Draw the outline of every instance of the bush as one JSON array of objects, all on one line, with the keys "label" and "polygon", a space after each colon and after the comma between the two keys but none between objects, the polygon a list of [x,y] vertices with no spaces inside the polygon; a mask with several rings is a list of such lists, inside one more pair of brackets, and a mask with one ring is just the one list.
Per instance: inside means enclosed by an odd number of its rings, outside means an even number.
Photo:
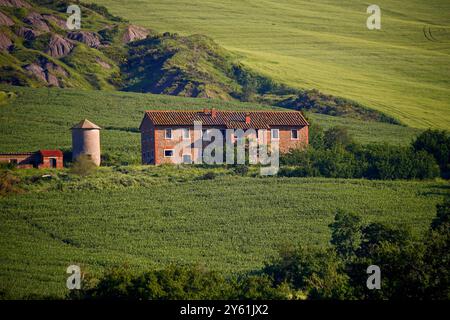
[{"label": "bush", "polygon": [[357,215],[353,213],[349,213],[342,210],[338,210],[335,215],[334,222],[329,225],[332,235],[330,243],[335,247],[337,254],[341,256],[345,259],[353,258],[359,245],[361,241],[361,234],[360,230],[361,222],[361,218]]},{"label": "bush", "polygon": [[433,156],[440,168],[442,176],[448,178],[450,177],[450,135],[447,131],[431,130],[426,130],[415,139],[412,144],[413,149],[417,152],[424,151]]},{"label": "bush", "polygon": [[318,249],[310,249],[300,247],[296,248],[286,248],[281,251],[279,255],[264,267],[263,273],[268,275],[274,279],[274,285],[280,285],[284,283],[289,284],[294,291],[302,293],[307,297],[313,299],[345,299],[350,297],[347,275],[343,271],[343,264],[332,250]]},{"label": "bush", "polygon": [[24,191],[19,187],[19,183],[21,182],[20,178],[14,175],[9,171],[5,171],[0,173],[0,196],[5,196],[10,194],[21,193]]},{"label": "bush", "polygon": [[347,129],[343,127],[332,127],[324,132],[323,143],[324,147],[328,149],[330,149],[340,147],[345,147],[353,143],[353,140],[349,134]]},{"label": "bush", "polygon": [[423,152],[414,152],[411,148],[405,147],[397,147],[386,145],[366,146],[362,156],[368,164],[368,168],[364,174],[365,177],[372,179],[381,179],[385,180],[390,179],[412,179],[416,178],[423,179],[429,179],[439,176],[439,170],[433,158],[429,155]]},{"label": "bush", "polygon": [[98,299],[169,300],[189,300],[248,299],[286,299],[291,292],[287,286],[274,286],[272,281],[267,275],[245,275],[228,279],[218,272],[207,271],[198,266],[187,266],[171,265],[160,270],[156,270],[139,273],[134,273],[126,267],[113,268],[105,273],[99,280],[91,279],[83,283],[82,290],[70,293],[69,298],[76,299]]},{"label": "bush", "polygon": [[249,170],[249,167],[246,165],[236,165],[233,169],[235,174],[241,175],[243,176],[247,174]]},{"label": "bush", "polygon": [[205,173],[203,176],[198,179],[202,180],[214,180],[217,176],[217,174],[215,172],[212,171]]},{"label": "bush", "polygon": [[352,142],[352,137],[348,137],[345,130],[337,129],[329,129],[324,136],[324,145],[317,148],[310,147],[306,150],[300,149],[292,149],[289,153],[281,155],[280,164],[290,166],[290,168],[282,168],[279,172],[279,176],[296,177],[312,177],[317,176],[335,178],[360,178],[390,180],[399,179],[431,179],[439,176],[439,168],[432,155],[422,150],[416,151],[412,148],[387,145],[360,145]]},{"label": "bush", "polygon": [[71,171],[74,175],[75,174],[82,176],[87,176],[92,174],[96,171],[97,167],[93,161],[91,160],[89,156],[85,155],[80,155],[73,164]]}]

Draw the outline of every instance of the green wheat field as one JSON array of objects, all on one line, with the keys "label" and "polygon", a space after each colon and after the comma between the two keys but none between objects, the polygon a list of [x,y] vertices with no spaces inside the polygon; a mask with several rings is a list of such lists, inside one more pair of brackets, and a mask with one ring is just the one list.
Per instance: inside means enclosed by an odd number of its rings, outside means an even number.
[{"label": "green wheat field", "polygon": [[[232,110],[261,109],[266,107],[239,103],[145,94],[64,89],[37,89],[3,86],[2,90],[13,96],[0,106],[0,152],[32,150],[39,148],[59,148],[70,150],[70,127],[82,117],[88,118],[104,128],[101,132],[102,153],[124,162],[124,166],[104,167],[92,176],[83,178],[70,174],[69,170],[21,170],[17,173],[24,179],[32,179],[25,193],[0,198],[0,297],[5,298],[63,298],[68,292],[65,286],[67,265],[76,264],[89,276],[99,275],[107,268],[126,264],[135,269],[158,268],[171,263],[196,264],[228,273],[247,271],[260,267],[285,244],[301,244],[309,246],[326,246],[330,236],[328,226],[338,208],[359,212],[366,221],[381,221],[408,226],[417,235],[425,231],[435,213],[433,208],[449,191],[445,181],[376,181],[345,179],[258,177],[255,167],[247,177],[242,177],[225,168],[157,167],[138,165],[140,158],[140,135],[137,131],[144,110],[160,108],[201,109],[206,106]],[[407,145],[421,131],[401,126],[310,114],[310,119],[326,128],[337,125],[346,126],[359,142]],[[202,176],[213,170],[218,178],[205,181]],[[43,174],[53,174],[52,180],[40,179]]]}]

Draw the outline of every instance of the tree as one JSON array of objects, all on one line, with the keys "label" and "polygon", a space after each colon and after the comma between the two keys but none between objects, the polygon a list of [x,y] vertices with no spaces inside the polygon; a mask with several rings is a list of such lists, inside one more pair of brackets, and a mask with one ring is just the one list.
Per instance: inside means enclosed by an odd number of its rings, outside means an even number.
[{"label": "tree", "polygon": [[338,255],[344,258],[344,260],[352,259],[354,256],[359,246],[361,239],[361,219],[359,215],[341,210],[337,210],[335,216],[334,222],[331,224],[329,226],[332,232],[331,243],[334,247]]},{"label": "tree", "polygon": [[328,149],[331,149],[337,147],[344,147],[348,146],[353,143],[353,139],[352,138],[348,132],[347,128],[336,126],[338,127],[333,127],[325,131],[323,141],[324,139],[324,147]]},{"label": "tree", "polygon": [[313,122],[312,124],[311,122],[308,131],[310,144],[313,148],[318,149],[322,148],[324,143],[324,132],[323,128],[319,125]]},{"label": "tree", "polygon": [[437,213],[431,224],[425,243],[426,245],[426,250],[424,256],[425,265],[427,269],[428,281],[428,285],[426,289],[426,296],[431,299],[450,300],[450,212],[450,199],[446,199],[443,203],[437,205]]},{"label": "tree", "polygon": [[310,249],[302,247],[288,247],[281,250],[278,257],[274,258],[270,263],[266,264],[262,272],[274,279],[274,285],[282,286],[285,282],[293,289],[297,296],[301,296],[312,299],[348,299],[351,295],[351,291],[348,285],[348,278],[343,269],[344,265],[332,249]]},{"label": "tree", "polygon": [[441,174],[446,177],[448,177],[450,170],[450,135],[447,131],[433,130],[430,129],[425,131],[416,138],[412,145],[415,151],[425,151],[432,155],[436,160],[441,170]]}]

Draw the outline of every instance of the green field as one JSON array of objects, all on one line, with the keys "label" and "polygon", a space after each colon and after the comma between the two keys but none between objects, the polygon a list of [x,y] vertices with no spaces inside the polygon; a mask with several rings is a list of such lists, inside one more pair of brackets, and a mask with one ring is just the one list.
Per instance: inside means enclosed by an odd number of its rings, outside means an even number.
[{"label": "green field", "polygon": [[[125,264],[134,269],[157,268],[170,263],[199,264],[211,269],[230,273],[257,269],[284,244],[301,244],[311,246],[325,246],[330,236],[328,226],[336,209],[343,208],[360,213],[365,221],[381,221],[408,227],[417,235],[426,229],[435,213],[434,206],[448,190],[448,186],[441,182],[402,182],[326,179],[240,177],[224,169],[215,169],[218,176],[215,180],[198,180],[208,169],[165,167],[137,167],[103,168],[93,176],[85,178],[54,172],[52,181],[41,180],[28,186],[28,193],[0,198],[0,293],[4,298],[61,297],[65,295],[65,269],[71,264],[77,264],[90,275],[97,275],[108,267]],[[26,170],[19,173],[22,177],[43,174],[36,170]]]},{"label": "green field", "polygon": [[[393,116],[411,126],[422,128],[432,127],[448,129],[450,125],[450,2],[445,0],[420,1],[416,0],[406,1],[380,0],[376,4],[380,6],[382,15],[382,30],[370,32],[366,27],[366,9],[370,3],[356,0],[335,1],[327,0],[312,1],[296,0],[232,0],[221,2],[210,0],[148,0],[144,1],[97,0],[93,1],[108,7],[112,13],[123,16],[132,22],[161,31],[177,32],[181,34],[207,34],[226,48],[242,56],[243,62],[258,71],[284,83],[300,88],[316,88],[328,93],[349,98]],[[437,41],[428,41],[423,32],[425,26],[430,27]]]},{"label": "green field", "polygon": [[[17,93],[15,97],[0,105],[0,152],[32,151],[40,149],[54,149],[71,150],[71,140],[70,127],[85,118],[90,120],[104,128],[101,133],[102,153],[119,158],[122,162],[140,164],[140,135],[138,129],[144,110],[153,109],[199,109],[215,107],[219,109],[238,110],[248,110],[269,109],[270,107],[246,103],[230,102],[215,100],[176,97],[160,95],[129,93],[109,91],[93,91],[69,89],[35,89],[23,87],[0,86],[0,91]],[[368,122],[351,119],[314,114],[308,114],[311,119],[325,128],[338,125],[347,127],[356,140],[362,143],[375,143],[408,144],[421,130],[378,122]]]}]

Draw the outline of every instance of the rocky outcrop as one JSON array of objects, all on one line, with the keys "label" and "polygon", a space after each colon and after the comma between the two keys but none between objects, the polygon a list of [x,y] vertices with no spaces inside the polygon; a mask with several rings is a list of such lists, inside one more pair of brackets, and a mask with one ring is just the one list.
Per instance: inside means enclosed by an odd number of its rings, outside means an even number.
[{"label": "rocky outcrop", "polygon": [[124,43],[128,43],[137,40],[145,39],[150,32],[146,29],[142,27],[134,25],[129,25],[126,29],[123,35],[122,39]]},{"label": "rocky outcrop", "polygon": [[23,0],[0,0],[0,6],[14,7],[19,8],[31,8],[31,6],[30,4]]},{"label": "rocky outcrop", "polygon": [[85,31],[78,31],[74,32],[69,32],[68,34],[68,38],[76,41],[81,42],[89,46],[90,47],[96,48],[100,47],[101,44],[100,37],[97,33]]},{"label": "rocky outcrop", "polygon": [[48,32],[51,30],[50,29],[42,15],[39,15],[41,14],[34,12],[29,13],[27,16],[23,21],[33,27],[33,29],[39,30],[41,31]]},{"label": "rocky outcrop", "polygon": [[75,46],[71,40],[64,38],[61,36],[57,34],[53,34],[50,39],[50,41],[47,49],[45,52],[50,55],[50,56],[59,58],[67,55],[71,52],[74,47]]},{"label": "rocky outcrop", "polygon": [[41,34],[41,33],[35,30],[28,28],[24,27],[20,27],[17,31],[16,34],[21,37],[25,39],[25,40],[32,41],[38,36]]},{"label": "rocky outcrop", "polygon": [[35,63],[33,63],[28,65],[27,65],[23,68],[26,70],[31,74],[41,81],[47,82],[46,77],[46,75],[42,67]]},{"label": "rocky outcrop", "polygon": [[0,51],[8,50],[12,45],[13,44],[11,40],[4,32],[0,32]]},{"label": "rocky outcrop", "polygon": [[0,11],[0,26],[12,26],[14,25],[14,21],[5,14],[4,13]]},{"label": "rocky outcrop", "polygon": [[68,77],[68,72],[58,65],[52,62],[45,59],[40,59],[39,61],[35,62],[24,67],[25,70],[30,74],[34,76],[39,80],[50,86],[54,86],[61,87],[61,83],[58,76]]},{"label": "rocky outcrop", "polygon": [[49,23],[53,23],[62,29],[67,29],[66,22],[67,21],[57,16],[49,14],[43,14],[42,17],[45,21]]}]

